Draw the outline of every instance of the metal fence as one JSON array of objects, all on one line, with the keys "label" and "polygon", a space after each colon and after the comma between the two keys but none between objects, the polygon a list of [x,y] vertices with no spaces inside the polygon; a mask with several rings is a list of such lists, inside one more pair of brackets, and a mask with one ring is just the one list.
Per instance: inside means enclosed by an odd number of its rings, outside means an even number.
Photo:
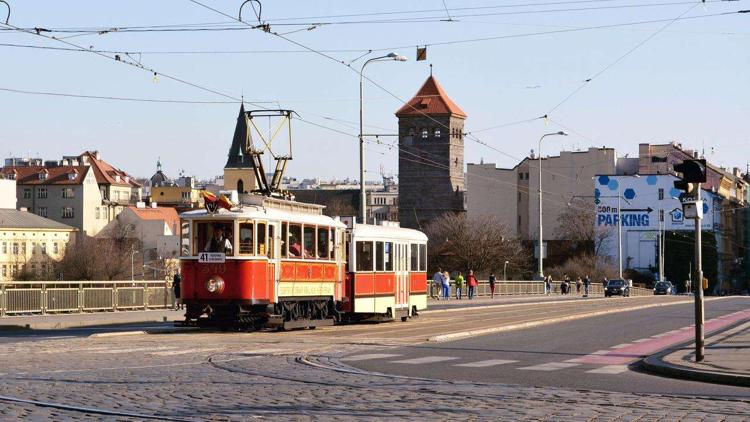
[{"label": "metal fence", "polygon": [[[505,296],[510,295],[545,295],[544,281],[519,281],[509,280],[507,281],[496,281],[495,295]],[[491,292],[488,281],[479,281],[476,293],[477,296],[490,296]],[[604,286],[600,283],[591,283],[589,287],[589,295],[593,296],[597,295],[604,296]],[[630,292],[631,296],[649,296],[653,294],[653,290],[639,287],[631,287]],[[442,289],[430,281],[430,297],[437,297],[442,295]],[[560,281],[553,282],[550,294],[560,295]],[[571,283],[571,294],[583,294],[584,288],[577,292],[575,283]],[[456,292],[455,286],[451,280],[450,293],[450,297],[456,297]],[[467,296],[468,289],[465,284],[462,292],[463,296]]]},{"label": "metal fence", "polygon": [[160,309],[172,307],[174,303],[171,287],[171,283],[163,281],[91,281],[73,282],[45,281],[32,281],[30,282],[0,282],[0,315],[67,313],[81,313],[85,312]]}]

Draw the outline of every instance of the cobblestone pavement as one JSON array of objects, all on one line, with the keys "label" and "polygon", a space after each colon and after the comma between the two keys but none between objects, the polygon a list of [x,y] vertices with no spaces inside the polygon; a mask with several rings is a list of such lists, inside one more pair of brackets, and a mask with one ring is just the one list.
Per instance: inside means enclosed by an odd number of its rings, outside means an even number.
[{"label": "cobblestone pavement", "polygon": [[0,345],[3,362],[0,394],[0,420],[136,420],[225,421],[280,418],[291,420],[329,419],[333,420],[454,419],[525,421],[741,421],[750,419],[750,400],[724,400],[644,395],[479,383],[451,382],[371,374],[344,365],[336,357],[353,352],[388,350],[385,346],[355,344],[322,336],[306,335],[303,343],[295,335],[278,336],[274,333],[192,333],[58,339]]}]

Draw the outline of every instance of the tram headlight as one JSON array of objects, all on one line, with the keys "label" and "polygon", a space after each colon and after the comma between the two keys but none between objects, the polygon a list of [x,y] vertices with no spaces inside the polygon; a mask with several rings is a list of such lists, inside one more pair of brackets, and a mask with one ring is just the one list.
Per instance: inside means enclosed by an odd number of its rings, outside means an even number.
[{"label": "tram headlight", "polygon": [[210,278],[205,282],[205,287],[207,291],[214,294],[218,294],[222,292],[224,288],[225,284],[224,280],[218,276],[214,276]]}]

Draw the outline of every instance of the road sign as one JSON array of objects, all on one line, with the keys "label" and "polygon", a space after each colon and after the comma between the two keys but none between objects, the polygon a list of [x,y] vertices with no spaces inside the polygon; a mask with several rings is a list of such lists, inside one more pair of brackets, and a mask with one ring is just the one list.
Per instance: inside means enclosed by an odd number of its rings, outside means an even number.
[{"label": "road sign", "polygon": [[224,253],[202,252],[198,254],[198,263],[224,263],[226,259],[226,255]]}]

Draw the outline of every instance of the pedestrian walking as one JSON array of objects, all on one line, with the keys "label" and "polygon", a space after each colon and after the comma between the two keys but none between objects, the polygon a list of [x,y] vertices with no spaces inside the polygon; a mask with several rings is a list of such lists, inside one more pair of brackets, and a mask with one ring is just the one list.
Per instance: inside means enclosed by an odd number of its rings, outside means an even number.
[{"label": "pedestrian walking", "polygon": [[478,282],[475,276],[474,275],[473,270],[469,270],[469,272],[467,276],[468,292],[468,297],[470,300],[474,298],[476,290],[477,285],[478,287]]},{"label": "pedestrian walking", "polygon": [[463,289],[465,280],[461,272],[460,271],[456,277],[455,277],[456,299],[461,300],[462,298]]},{"label": "pedestrian walking", "polygon": [[183,306],[181,302],[181,276],[178,270],[173,277],[172,289],[174,296],[174,309],[176,310],[183,309]]},{"label": "pedestrian walking", "polygon": [[491,295],[491,298],[494,299],[495,289],[496,278],[494,274],[494,272],[492,272],[489,276],[489,283]]},{"label": "pedestrian walking", "polygon": [[438,271],[434,274],[433,279],[433,292],[436,292],[435,297],[436,295],[437,300],[440,300],[441,294],[443,291],[443,287],[444,281],[443,283],[444,276],[441,268],[438,268]]},{"label": "pedestrian walking", "polygon": [[564,276],[564,280],[563,282],[565,286],[565,290],[564,294],[569,294],[570,292],[571,283],[569,282],[571,281],[570,277],[566,274]]},{"label": "pedestrian walking", "polygon": [[442,284],[443,290],[443,297],[445,300],[449,300],[450,296],[450,277],[448,272],[446,271],[443,275],[443,286]]},{"label": "pedestrian walking", "polygon": [[552,286],[553,282],[552,277],[551,275],[547,275],[545,278],[545,294],[550,294],[552,291]]},{"label": "pedestrian walking", "polygon": [[580,276],[579,276],[576,281],[576,293],[579,294],[581,293],[581,289],[583,284],[583,282]]},{"label": "pedestrian walking", "polygon": [[691,294],[691,281],[688,279],[687,281],[686,279],[684,283],[685,287],[685,292],[689,294],[690,292]]},{"label": "pedestrian walking", "polygon": [[584,297],[588,297],[589,293],[590,281],[590,279],[588,275],[587,274],[583,280],[584,293]]}]

